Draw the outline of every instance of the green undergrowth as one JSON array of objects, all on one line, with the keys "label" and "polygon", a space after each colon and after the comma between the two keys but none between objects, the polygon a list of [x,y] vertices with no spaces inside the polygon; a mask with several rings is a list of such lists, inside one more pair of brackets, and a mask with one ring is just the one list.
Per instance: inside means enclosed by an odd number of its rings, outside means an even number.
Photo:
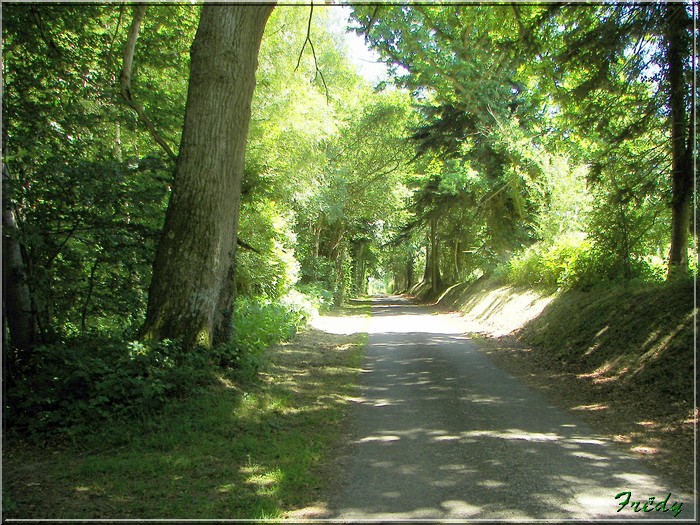
[{"label": "green undergrowth", "polygon": [[6,429],[27,439],[41,442],[51,439],[79,439],[106,424],[119,423],[126,425],[151,417],[169,403],[179,400],[212,383],[218,372],[232,373],[240,379],[253,379],[266,362],[268,347],[292,337],[317,310],[310,296],[294,293],[275,301],[242,297],[236,301],[234,313],[235,323],[231,342],[208,349],[186,350],[176,339],[156,342],[128,341],[102,334],[85,334],[74,337],[67,337],[37,347],[28,352],[9,352],[5,362],[6,393],[3,400],[3,420]]},{"label": "green undergrowth", "polygon": [[[148,418],[132,419],[128,424],[108,422],[72,441],[39,443],[14,439],[5,443],[3,454],[3,516],[7,518],[63,519],[253,519],[280,518],[287,511],[309,504],[324,483],[318,467],[328,457],[339,434],[349,395],[361,364],[366,334],[347,336],[328,334],[307,328],[288,343],[279,344],[268,351],[265,363],[254,378],[221,369],[212,380],[186,396],[172,400]],[[345,315],[365,315],[367,306],[345,309]]]},{"label": "green undergrowth", "polygon": [[562,369],[599,382],[615,382],[618,386],[645,389],[653,395],[660,396],[669,403],[678,403],[689,408],[693,397],[694,329],[694,300],[692,280],[687,279],[676,282],[657,284],[623,284],[595,288],[589,291],[570,291],[559,294],[538,317],[526,325],[519,334],[520,340],[557,359]]}]

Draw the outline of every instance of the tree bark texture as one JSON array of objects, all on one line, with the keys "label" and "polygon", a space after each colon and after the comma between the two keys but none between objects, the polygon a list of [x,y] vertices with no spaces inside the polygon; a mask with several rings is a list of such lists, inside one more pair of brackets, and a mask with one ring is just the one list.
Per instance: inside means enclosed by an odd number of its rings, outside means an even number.
[{"label": "tree bark texture", "polygon": [[[690,55],[690,35],[687,28],[692,28],[684,3],[668,3],[666,7],[666,19],[667,27],[666,38],[667,78],[670,91],[669,98],[672,151],[672,190],[671,207],[672,211],[671,238],[668,273],[669,277],[684,273],[688,267],[688,240],[691,223],[691,205],[693,186],[693,165],[692,158],[694,146],[693,136],[695,111],[692,99],[688,101],[687,88],[691,84],[685,77],[684,63]],[[689,101],[691,108],[689,113],[686,108]]]},{"label": "tree bark texture", "polygon": [[232,317],[233,289],[232,278],[236,244],[241,185],[258,53],[264,29],[274,5],[204,5],[196,35],[191,50],[191,66],[185,120],[172,192],[162,236],[157,250],[146,318],[142,332],[143,338],[154,340],[181,338],[186,347],[211,346],[216,338],[225,337],[231,330],[223,325]]},{"label": "tree bark texture", "polygon": [[19,237],[19,230],[15,212],[8,201],[8,185],[10,181],[10,173],[5,161],[7,157],[7,141],[3,140],[3,153],[2,171],[3,193],[2,202],[3,206],[2,227],[3,231],[2,254],[2,265],[3,281],[2,288],[3,346],[7,345],[6,336],[9,335],[9,343],[15,348],[22,351],[30,350],[36,342],[38,330],[27,277],[27,273]]},{"label": "tree bark texture", "polygon": [[438,227],[438,219],[436,215],[431,216],[430,229],[431,255],[431,288],[433,293],[437,294],[441,286],[442,279],[440,274],[439,253],[439,241],[437,233]]}]

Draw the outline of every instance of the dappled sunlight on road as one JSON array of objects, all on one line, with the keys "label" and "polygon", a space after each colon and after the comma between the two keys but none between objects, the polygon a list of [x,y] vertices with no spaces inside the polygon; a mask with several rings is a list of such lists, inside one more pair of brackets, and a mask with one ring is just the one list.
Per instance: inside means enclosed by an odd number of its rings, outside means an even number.
[{"label": "dappled sunlight on road", "polygon": [[[478,349],[457,315],[434,314],[401,298],[375,299],[368,328],[369,340],[359,388],[350,400],[355,413],[351,465],[345,473],[346,486],[329,506],[329,516],[346,520],[379,519],[558,519],[665,519],[670,515],[662,513],[642,514],[627,509],[619,514],[615,495],[628,490],[637,498],[664,497],[669,492],[686,502],[683,518],[693,517],[692,495],[678,493],[629,456],[614,448],[611,441],[597,434],[571,414],[560,411],[551,402],[499,368]],[[349,319],[340,318],[337,327],[327,326],[338,330]],[[600,406],[584,406],[581,410],[597,410]]]},{"label": "dappled sunlight on road", "polygon": [[372,310],[372,317],[369,329],[370,334],[408,333],[412,332],[437,335],[454,335],[466,333],[466,327],[463,319],[456,314],[432,313],[417,305],[412,305],[404,298],[393,296],[375,298]]}]

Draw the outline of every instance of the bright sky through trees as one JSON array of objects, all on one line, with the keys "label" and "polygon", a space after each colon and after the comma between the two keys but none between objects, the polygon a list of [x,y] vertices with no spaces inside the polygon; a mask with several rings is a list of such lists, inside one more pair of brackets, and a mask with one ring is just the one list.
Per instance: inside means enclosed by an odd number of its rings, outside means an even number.
[{"label": "bright sky through trees", "polygon": [[373,84],[375,84],[388,78],[386,65],[379,61],[379,54],[369,49],[365,42],[364,38],[351,31],[346,31],[348,24],[348,20],[351,12],[351,8],[346,6],[331,6],[332,14],[330,21],[331,30],[339,33],[345,31],[344,35],[351,63],[355,66],[359,74],[368,80]]}]

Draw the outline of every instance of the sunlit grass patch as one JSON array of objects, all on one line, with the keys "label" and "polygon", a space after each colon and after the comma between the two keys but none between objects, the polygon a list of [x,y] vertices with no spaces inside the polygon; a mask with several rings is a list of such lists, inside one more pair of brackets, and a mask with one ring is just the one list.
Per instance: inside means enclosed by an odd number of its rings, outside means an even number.
[{"label": "sunlit grass patch", "polygon": [[[291,510],[312,504],[324,483],[322,467],[332,453],[362,359],[366,336],[360,332],[350,336],[324,333],[310,328],[290,343],[276,346],[268,352],[269,364],[257,379],[247,380],[223,374],[206,387],[177,403],[170,404],[156,417],[127,428],[108,428],[74,446],[55,447],[15,446],[5,450],[3,499],[7,517],[21,518],[106,519],[279,519]],[[368,305],[352,309],[352,316],[368,312]]]}]

